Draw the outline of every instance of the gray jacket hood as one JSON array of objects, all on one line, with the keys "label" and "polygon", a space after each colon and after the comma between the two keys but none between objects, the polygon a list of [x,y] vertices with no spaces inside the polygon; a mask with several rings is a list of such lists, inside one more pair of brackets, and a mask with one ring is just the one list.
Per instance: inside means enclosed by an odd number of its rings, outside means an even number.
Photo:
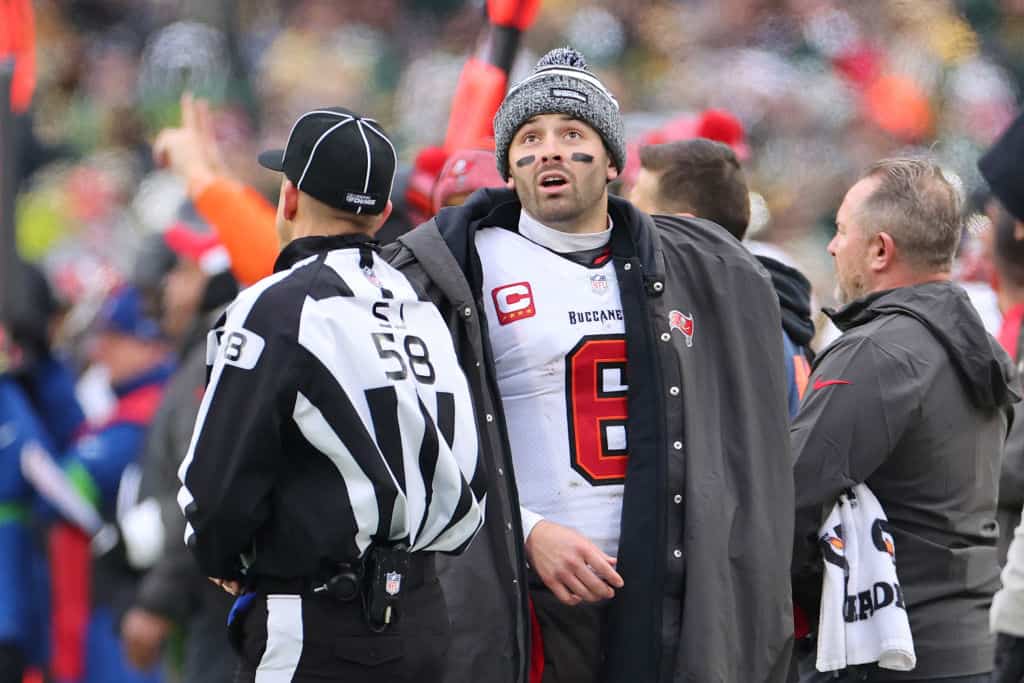
[{"label": "gray jacket hood", "polygon": [[[1019,401],[1021,396],[1014,368],[995,340],[987,333],[981,320],[962,288],[952,282],[940,281],[876,292],[855,301],[836,311],[824,311],[843,332],[885,315],[897,314],[910,316],[921,322],[944,348],[974,404],[980,408],[995,408]],[[949,322],[963,321],[955,326]]]}]

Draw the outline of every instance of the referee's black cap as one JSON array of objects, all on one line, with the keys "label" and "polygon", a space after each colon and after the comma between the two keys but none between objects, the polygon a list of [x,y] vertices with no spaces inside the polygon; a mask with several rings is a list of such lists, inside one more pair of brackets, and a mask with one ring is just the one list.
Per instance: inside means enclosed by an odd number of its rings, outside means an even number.
[{"label": "referee's black cap", "polygon": [[383,211],[391,195],[397,162],[397,156],[391,140],[376,121],[340,107],[331,107],[312,110],[301,115],[293,125],[284,149],[274,149],[263,152],[258,158],[260,164],[269,169],[282,172],[301,191],[334,208],[352,213],[375,215]]}]

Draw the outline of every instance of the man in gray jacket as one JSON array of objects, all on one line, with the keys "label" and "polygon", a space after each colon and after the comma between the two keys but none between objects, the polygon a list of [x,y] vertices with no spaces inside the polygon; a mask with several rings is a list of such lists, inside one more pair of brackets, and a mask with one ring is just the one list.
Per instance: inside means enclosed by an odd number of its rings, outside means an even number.
[{"label": "man in gray jacket", "polygon": [[[964,292],[949,280],[953,255],[960,236],[959,200],[938,166],[925,160],[895,159],[877,162],[848,192],[838,212],[836,234],[828,248],[835,261],[842,308],[829,316],[845,334],[819,354],[792,434],[796,460],[797,525],[794,594],[799,605],[812,614],[817,611],[821,581],[818,533],[824,507],[829,509],[843,490],[863,482],[875,493],[887,516],[918,662],[913,672],[895,673],[868,666],[845,670],[838,680],[986,682],[992,666],[993,640],[987,629],[987,610],[998,584],[996,502],[1000,460],[1011,414],[1010,405],[1020,399],[1009,357],[986,331]],[[813,672],[813,654],[807,660],[805,681],[831,680]]]},{"label": "man in gray jacket", "polygon": [[[453,629],[445,680],[523,683],[529,667],[549,681],[756,683],[785,681],[793,636],[788,571],[793,505],[779,309],[768,275],[737,241],[706,220],[643,214],[626,201],[608,196],[606,187],[624,165],[625,145],[617,103],[576,52],[567,49],[546,54],[532,75],[511,89],[495,119],[497,167],[510,189],[477,191],[462,207],[448,209],[402,238],[386,255],[446,316],[477,407],[482,461],[490,470],[486,527],[464,556],[448,563],[441,575]],[[533,599],[541,645],[531,658],[528,595]]]}]

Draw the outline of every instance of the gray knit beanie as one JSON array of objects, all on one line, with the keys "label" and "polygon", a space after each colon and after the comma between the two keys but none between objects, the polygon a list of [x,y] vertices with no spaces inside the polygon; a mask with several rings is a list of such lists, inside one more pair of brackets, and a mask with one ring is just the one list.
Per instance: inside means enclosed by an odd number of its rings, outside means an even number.
[{"label": "gray knit beanie", "polygon": [[540,114],[559,113],[571,116],[587,123],[600,134],[619,172],[625,167],[626,153],[624,127],[617,101],[595,75],[590,72],[582,55],[570,47],[554,49],[541,58],[531,75],[510,89],[494,117],[495,150],[498,172],[507,180],[509,176],[508,150],[516,131],[529,119]]}]

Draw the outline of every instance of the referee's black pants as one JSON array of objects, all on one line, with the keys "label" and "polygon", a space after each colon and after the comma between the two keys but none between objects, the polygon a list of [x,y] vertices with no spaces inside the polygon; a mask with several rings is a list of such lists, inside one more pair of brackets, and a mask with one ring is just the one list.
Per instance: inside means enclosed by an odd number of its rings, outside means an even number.
[{"label": "referee's black pants", "polygon": [[441,680],[444,660],[450,639],[448,615],[439,580],[433,576],[421,585],[403,592],[398,618],[383,633],[375,633],[366,625],[359,600],[344,603],[326,595],[271,594],[258,596],[242,619],[240,663],[234,683],[322,683],[326,681],[382,683],[401,682],[427,683]]}]

